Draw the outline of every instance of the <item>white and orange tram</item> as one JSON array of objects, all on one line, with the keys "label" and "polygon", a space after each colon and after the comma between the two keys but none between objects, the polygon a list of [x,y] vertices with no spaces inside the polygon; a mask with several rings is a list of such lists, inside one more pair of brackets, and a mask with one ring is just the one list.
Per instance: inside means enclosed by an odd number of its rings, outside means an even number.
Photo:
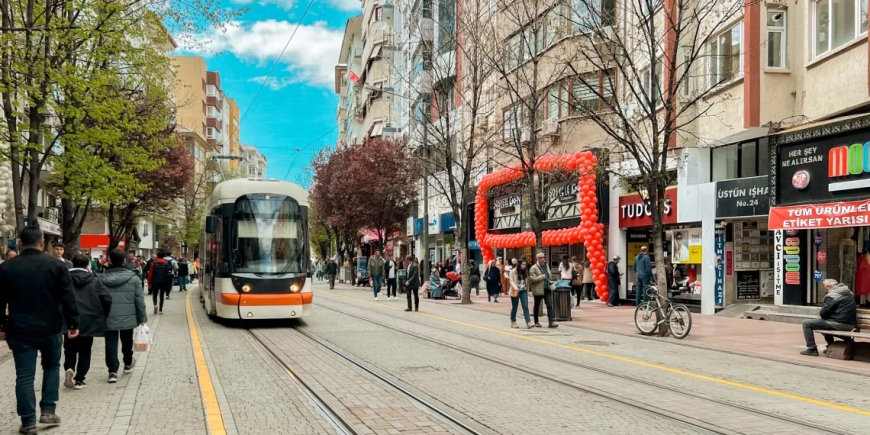
[{"label": "white and orange tram", "polygon": [[292,183],[268,179],[237,179],[218,183],[212,192],[204,222],[204,233],[202,243],[202,300],[204,308],[210,316],[228,319],[283,319],[304,317],[310,314],[313,300],[308,225],[308,194],[302,187]]}]

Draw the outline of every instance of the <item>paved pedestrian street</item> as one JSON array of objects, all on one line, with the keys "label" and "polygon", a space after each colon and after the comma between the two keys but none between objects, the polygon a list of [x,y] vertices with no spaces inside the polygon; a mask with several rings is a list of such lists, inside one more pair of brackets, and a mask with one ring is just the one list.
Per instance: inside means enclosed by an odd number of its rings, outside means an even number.
[{"label": "paved pedestrian street", "polygon": [[[471,307],[458,305],[458,301],[422,301],[420,313],[405,312],[405,299],[374,301],[370,290],[341,285],[330,291],[316,283],[313,316],[298,322],[215,322],[201,310],[197,285],[188,293],[173,292],[162,315],[152,315],[150,298],[147,302],[154,342],[150,352],[138,353],[134,373],[122,375],[117,384],[107,384],[103,340],[96,340],[87,389],[76,391],[62,388],[57,411],[63,420],[59,427],[39,427],[42,434],[549,434],[870,434],[870,395],[866,395],[868,369],[864,363],[785,355],[786,350],[800,350],[800,330],[761,322],[752,323],[755,332],[730,333],[717,318],[699,317],[691,338],[682,342],[638,336],[628,328],[626,314],[587,302],[560,328],[510,329],[508,297],[498,304],[476,301]],[[6,387],[0,395],[0,435],[16,433],[20,422],[15,412],[15,369],[10,353],[0,355],[0,380]],[[732,349],[740,340],[761,348],[767,330],[774,338],[792,341],[763,351]],[[715,344],[714,330],[729,338]]]}]

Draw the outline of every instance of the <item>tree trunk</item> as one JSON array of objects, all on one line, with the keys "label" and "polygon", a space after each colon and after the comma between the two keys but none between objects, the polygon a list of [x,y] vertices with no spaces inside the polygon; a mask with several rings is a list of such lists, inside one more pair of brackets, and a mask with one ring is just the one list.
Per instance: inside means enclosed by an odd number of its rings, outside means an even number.
[{"label": "tree trunk", "polygon": [[[468,253],[467,241],[463,230],[465,227],[462,218],[456,220],[457,222],[454,232],[457,246],[459,251],[459,256],[461,260],[459,264],[460,270],[462,292],[461,293],[461,304],[471,304],[473,303],[470,296],[471,291],[470,282],[470,261]],[[467,215],[467,213],[463,213],[463,215]]]},{"label": "tree trunk", "polygon": [[[651,215],[653,223],[652,228],[652,239],[654,246],[655,266],[656,270],[655,277],[655,286],[658,291],[658,297],[662,308],[664,309],[668,294],[665,263],[664,256],[664,243],[663,216],[664,188],[655,178],[648,187]],[[659,336],[666,336],[670,334],[670,325],[665,322],[660,325],[658,331]],[[661,321],[661,316],[663,313],[656,312],[656,322]]]}]

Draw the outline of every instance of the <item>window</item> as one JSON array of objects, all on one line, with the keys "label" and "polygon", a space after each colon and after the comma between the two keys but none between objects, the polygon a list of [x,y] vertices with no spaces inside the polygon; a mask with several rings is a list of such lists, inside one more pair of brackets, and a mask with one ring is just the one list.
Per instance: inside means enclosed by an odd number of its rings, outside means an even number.
[{"label": "window", "polygon": [[215,133],[215,129],[212,127],[208,127],[207,129],[207,133],[206,135],[208,139],[214,139],[216,138]]},{"label": "window", "polygon": [[208,106],[207,109],[206,113],[208,117],[217,117],[217,112],[216,108],[212,106]]},{"label": "window", "polygon": [[757,162],[759,158],[757,154],[757,144],[754,142],[741,144],[740,151],[740,159],[741,177],[753,177],[759,175],[757,171]]},{"label": "window", "polygon": [[210,84],[206,86],[208,87],[207,88],[206,92],[208,96],[217,96],[217,89],[215,85]]},{"label": "window", "polygon": [[207,112],[206,103],[204,100],[202,103],[202,109],[204,114],[208,113]]},{"label": "window", "polygon": [[724,147],[714,148],[712,151],[712,171],[713,181],[718,181],[738,178],[738,145],[730,145]]},{"label": "window", "polygon": [[652,103],[657,107],[663,103],[662,88],[663,90],[663,76],[662,69],[663,67],[661,59],[658,59],[653,67],[648,66],[641,70],[640,76],[643,81],[642,85],[644,89],[644,92]]},{"label": "window", "polygon": [[382,7],[380,6],[375,6],[372,11],[372,13],[370,17],[370,22],[378,22],[382,20]]},{"label": "window", "polygon": [[204,91],[205,93],[207,88],[206,81],[204,78],[202,81],[202,87],[203,93]]},{"label": "window", "polygon": [[572,91],[573,103],[573,113],[580,114],[586,111],[596,111],[605,110],[610,106],[613,95],[613,79],[609,72],[602,73],[590,73],[574,79]]},{"label": "window", "polygon": [[781,69],[786,68],[786,44],[787,40],[786,27],[786,12],[777,10],[767,11],[767,67]]},{"label": "window", "polygon": [[844,45],[867,31],[867,21],[868,17],[867,0],[815,0],[813,18],[814,45],[814,58]]},{"label": "window", "polygon": [[742,76],[742,58],[741,54],[742,32],[742,21],[717,36],[713,37],[711,41],[707,43],[708,59],[708,82],[710,88],[720,85]]},{"label": "window", "polygon": [[508,71],[513,69],[553,46],[558,40],[563,32],[565,13],[558,5],[535,21],[529,24],[508,39],[508,46],[506,64]]},{"label": "window", "polygon": [[506,140],[510,140],[516,138],[520,132],[519,126],[523,124],[522,119],[522,106],[517,105],[505,111],[503,115],[503,121],[504,131],[503,138]]},{"label": "window", "polygon": [[651,11],[654,12],[659,6],[663,4],[663,0],[635,0],[637,3],[637,7],[643,17],[649,16]]},{"label": "window", "polygon": [[589,32],[599,28],[613,25],[615,6],[615,0],[573,0],[574,10],[573,20],[577,29],[583,32]]},{"label": "window", "polygon": [[456,4],[455,0],[440,0],[438,3],[438,33],[437,31],[438,41],[439,53],[443,54],[455,50],[456,46]]},{"label": "window", "polygon": [[497,96],[495,90],[490,89],[484,92],[481,96],[481,100],[480,105],[481,109],[481,113],[488,113],[493,112]]},{"label": "window", "polygon": [[569,96],[567,84],[560,84],[550,88],[547,93],[547,119],[558,119],[568,116]]},{"label": "window", "polygon": [[718,181],[730,179],[743,178],[768,175],[770,170],[769,141],[767,137],[763,137],[756,140],[714,148],[711,152],[711,161],[710,161],[712,181]]}]

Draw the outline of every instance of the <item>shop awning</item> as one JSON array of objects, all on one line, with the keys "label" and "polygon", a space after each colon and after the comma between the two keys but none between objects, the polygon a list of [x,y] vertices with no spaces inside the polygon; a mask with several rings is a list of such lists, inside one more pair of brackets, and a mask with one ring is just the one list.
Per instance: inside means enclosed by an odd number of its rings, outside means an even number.
[{"label": "shop awning", "polygon": [[745,142],[767,136],[771,134],[771,127],[751,127],[734,134],[715,141],[714,146],[726,145]]},{"label": "shop awning", "polygon": [[793,230],[849,227],[870,225],[870,200],[859,200],[861,201],[840,202],[820,204],[776,207],[770,209],[768,228],[772,230]]}]

